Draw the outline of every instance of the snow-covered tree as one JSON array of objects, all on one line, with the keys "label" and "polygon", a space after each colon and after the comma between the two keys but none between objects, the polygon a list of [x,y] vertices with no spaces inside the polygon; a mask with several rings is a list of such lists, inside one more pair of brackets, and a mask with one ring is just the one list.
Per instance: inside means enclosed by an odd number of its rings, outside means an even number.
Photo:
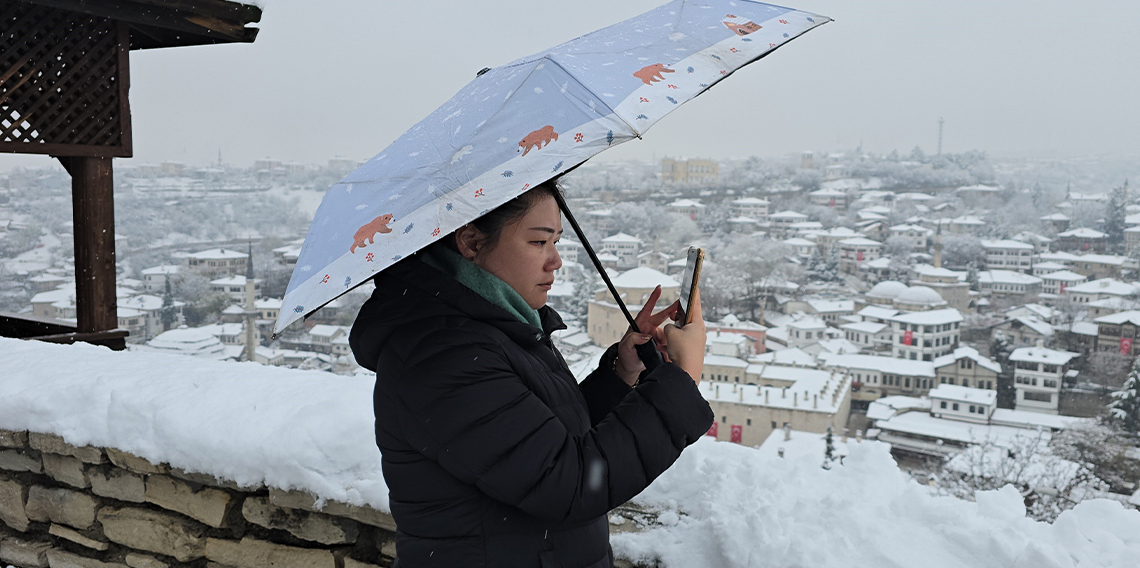
[{"label": "snow-covered tree", "polygon": [[883,256],[888,256],[892,258],[900,258],[905,257],[911,253],[913,248],[911,240],[901,235],[897,235],[887,238],[884,242],[881,251]]},{"label": "snow-covered tree", "polygon": [[1113,401],[1108,405],[1111,418],[1116,421],[1127,431],[1133,433],[1140,433],[1140,359],[1138,359],[1121,389],[1112,393]]},{"label": "snow-covered tree", "polygon": [[1110,194],[1104,212],[1104,232],[1108,234],[1107,242],[1110,247],[1116,248],[1124,243],[1124,231],[1126,227],[1126,187],[1122,185],[1113,189]]},{"label": "snow-covered tree", "polygon": [[822,466],[825,469],[830,469],[832,465],[836,460],[835,450],[833,436],[833,428],[829,425],[826,430],[825,441],[824,459]]},{"label": "snow-covered tree", "polygon": [[967,235],[943,235],[943,261],[945,265],[954,266],[966,266],[972,263],[976,265],[985,265],[985,249],[978,238]]}]

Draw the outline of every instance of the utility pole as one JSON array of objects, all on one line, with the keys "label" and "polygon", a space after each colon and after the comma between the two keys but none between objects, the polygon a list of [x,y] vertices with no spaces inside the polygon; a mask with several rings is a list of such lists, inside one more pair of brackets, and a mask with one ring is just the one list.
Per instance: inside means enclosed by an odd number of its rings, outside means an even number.
[{"label": "utility pole", "polygon": [[245,328],[245,345],[244,360],[249,361],[256,361],[256,349],[257,345],[255,337],[257,313],[255,299],[255,286],[252,253],[252,245],[250,240],[249,246],[246,272],[245,291],[245,312],[244,316]]},{"label": "utility pole", "polygon": [[944,121],[942,117],[940,117],[939,122],[938,141],[937,150],[937,154],[939,157],[942,153],[943,125]]}]

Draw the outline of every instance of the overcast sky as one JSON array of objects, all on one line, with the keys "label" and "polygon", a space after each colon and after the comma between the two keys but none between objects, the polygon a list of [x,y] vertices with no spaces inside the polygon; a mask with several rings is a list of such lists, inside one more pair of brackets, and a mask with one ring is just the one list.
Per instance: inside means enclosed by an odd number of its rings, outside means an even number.
[{"label": "overcast sky", "polygon": [[[739,72],[668,117],[639,140],[608,151],[599,158],[771,156],[804,150],[831,151],[863,146],[865,150],[909,152],[916,144],[929,153],[936,150],[939,117],[945,118],[944,151],[984,150],[997,155],[1075,156],[1093,154],[1140,156],[1140,3],[1134,0],[1067,2],[1052,0],[795,0],[794,7],[836,19]],[[319,164],[336,155],[365,159],[376,154],[474,77],[479,68],[499,65],[656,7],[660,0],[524,0],[405,2],[390,0],[267,0],[256,43],[131,52],[131,100],[136,158],[116,163],[175,161],[201,166],[216,161],[219,147],[225,162],[245,167],[260,157]],[[0,155],[0,168],[48,163],[48,159]]]}]

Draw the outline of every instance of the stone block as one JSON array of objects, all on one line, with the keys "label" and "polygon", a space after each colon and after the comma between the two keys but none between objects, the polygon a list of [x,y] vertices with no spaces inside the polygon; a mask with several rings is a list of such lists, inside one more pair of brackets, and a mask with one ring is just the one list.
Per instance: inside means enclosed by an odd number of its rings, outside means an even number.
[{"label": "stone block", "polygon": [[87,537],[72,529],[53,523],[49,528],[49,534],[65,539],[85,547],[98,551],[106,551],[110,547],[109,543]]},{"label": "stone block", "polygon": [[327,501],[322,509],[315,506],[316,498],[312,494],[302,491],[269,488],[269,494],[270,502],[275,505],[281,507],[319,512],[338,517],[346,517],[368,525],[379,527],[394,532],[396,531],[396,524],[391,515],[369,507],[352,505],[334,501]]},{"label": "stone block", "polygon": [[21,472],[42,473],[42,465],[38,457],[22,450],[8,449],[10,450],[0,450],[0,470],[6,470],[16,472]]},{"label": "stone block", "polygon": [[30,487],[25,508],[25,512],[30,520],[42,522],[50,521],[80,529],[87,529],[94,523],[98,502],[92,497],[83,493],[66,489],[49,488],[37,485]]},{"label": "stone block", "polygon": [[189,483],[162,475],[149,475],[146,481],[145,495],[146,501],[166,509],[181,513],[215,528],[221,528],[226,523],[226,518],[237,502],[232,495],[222,490],[203,486],[197,490]]},{"label": "stone block", "polygon": [[145,503],[145,482],[143,476],[115,467],[99,470],[93,469],[88,472],[92,492],[100,496],[127,502],[138,503]]},{"label": "stone block", "polygon": [[164,464],[160,464],[156,465],[129,452],[125,452],[114,448],[107,448],[107,458],[118,467],[138,473],[166,473],[170,471],[170,467]]},{"label": "stone block", "polygon": [[28,437],[26,431],[18,431],[4,430],[0,429],[0,448],[22,448],[26,446]]},{"label": "stone block", "polygon": [[244,537],[240,542],[211,538],[207,539],[206,556],[208,560],[237,568],[336,568],[336,559],[332,551],[285,546],[248,537]]},{"label": "stone block", "polygon": [[47,552],[47,556],[50,568],[131,568],[125,564],[104,562],[58,549],[52,549]]},{"label": "stone block", "polygon": [[104,535],[110,540],[130,548],[170,556],[181,562],[187,562],[200,558],[204,555],[206,542],[203,536],[203,528],[194,522],[172,514],[157,512],[136,508],[105,508],[99,511],[98,518],[103,528]]},{"label": "stone block", "polygon": [[61,483],[81,489],[90,488],[90,482],[86,473],[84,463],[76,457],[45,453],[41,455],[44,473]]},{"label": "stone block", "polygon": [[90,446],[78,447],[67,443],[62,437],[52,434],[28,432],[28,445],[41,452],[74,457],[79,459],[85,463],[98,464],[105,462],[102,449]]},{"label": "stone block", "polygon": [[169,568],[169,564],[158,559],[152,556],[132,552],[125,555],[125,562],[132,568]]},{"label": "stone block", "polygon": [[52,548],[50,542],[30,541],[14,538],[0,539],[0,562],[11,564],[23,568],[48,568],[47,551]]},{"label": "stone block", "polygon": [[303,510],[282,508],[270,503],[267,496],[246,497],[242,507],[242,514],[247,521],[271,529],[285,530],[297,538],[327,545],[346,544],[355,543],[359,534],[359,526],[351,520]]},{"label": "stone block", "polygon": [[212,475],[203,473],[191,472],[178,468],[170,468],[169,475],[187,481],[194,483],[239,491],[255,491],[261,489],[260,487],[247,488],[243,488],[233,481],[220,479]]},{"label": "stone block", "polygon": [[343,568],[380,568],[378,565],[362,562],[345,556]]},{"label": "stone block", "polygon": [[28,491],[26,487],[14,480],[0,477],[0,521],[11,528],[21,532],[26,531],[29,525],[29,521],[25,511]]}]

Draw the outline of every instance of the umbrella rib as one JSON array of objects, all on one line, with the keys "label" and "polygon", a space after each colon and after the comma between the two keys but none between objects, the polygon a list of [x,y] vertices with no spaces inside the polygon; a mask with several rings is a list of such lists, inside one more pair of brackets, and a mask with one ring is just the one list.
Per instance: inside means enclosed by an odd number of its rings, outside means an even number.
[{"label": "umbrella rib", "polygon": [[641,132],[635,127],[627,121],[600,97],[589,88],[577,77],[558,62],[548,55],[544,55],[543,58],[558,66],[565,74],[569,76],[587,92],[596,97],[609,112],[620,120],[631,130],[638,139],[642,139]]}]

